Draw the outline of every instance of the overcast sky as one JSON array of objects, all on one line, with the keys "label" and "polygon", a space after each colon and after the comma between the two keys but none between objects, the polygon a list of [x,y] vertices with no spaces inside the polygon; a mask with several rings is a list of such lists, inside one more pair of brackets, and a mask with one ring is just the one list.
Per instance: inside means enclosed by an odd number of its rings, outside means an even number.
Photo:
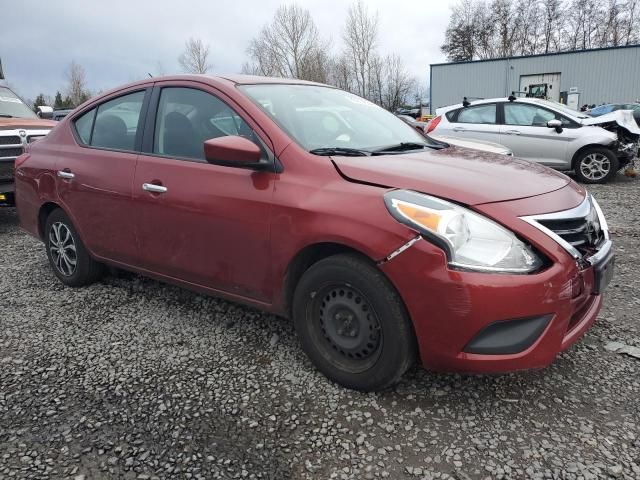
[{"label": "overcast sky", "polygon": [[[65,86],[65,71],[72,59],[85,67],[89,89],[93,91],[108,89],[144,76],[149,72],[156,76],[161,71],[166,74],[180,72],[177,60],[188,37],[198,37],[210,45],[214,73],[238,73],[246,59],[246,46],[265,23],[269,22],[282,0],[57,0],[19,0],[3,7],[0,31],[0,54],[7,82],[22,96],[32,99],[40,92],[51,95]],[[365,0],[370,10],[378,12],[380,24],[379,49],[381,53],[398,53],[403,59],[410,73],[427,86],[429,64],[444,61],[439,49],[442,43],[453,0]],[[298,4],[309,10],[323,36],[332,40],[334,51],[342,46],[341,35],[349,2],[344,0],[298,0]]]}]

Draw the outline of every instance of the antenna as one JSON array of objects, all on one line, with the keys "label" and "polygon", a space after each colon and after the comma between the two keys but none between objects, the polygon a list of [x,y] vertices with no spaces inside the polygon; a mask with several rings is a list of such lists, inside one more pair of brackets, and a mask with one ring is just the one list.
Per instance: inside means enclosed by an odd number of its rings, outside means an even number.
[{"label": "antenna", "polygon": [[2,62],[0,58],[0,80],[4,80],[5,79],[2,67]]},{"label": "antenna", "polygon": [[468,97],[464,97],[463,100],[462,104],[464,108],[468,107],[470,104],[470,103],[467,98]]}]

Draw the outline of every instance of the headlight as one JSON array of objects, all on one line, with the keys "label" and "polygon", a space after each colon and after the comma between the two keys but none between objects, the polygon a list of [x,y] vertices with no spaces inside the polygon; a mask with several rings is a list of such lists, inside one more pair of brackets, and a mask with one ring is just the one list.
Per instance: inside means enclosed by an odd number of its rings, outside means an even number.
[{"label": "headlight", "polygon": [[385,193],[385,203],[390,213],[400,222],[416,230],[446,250],[450,265],[472,270],[503,273],[527,273],[537,270],[543,264],[539,257],[510,231],[485,217],[453,203],[437,198],[407,190],[398,190]]}]

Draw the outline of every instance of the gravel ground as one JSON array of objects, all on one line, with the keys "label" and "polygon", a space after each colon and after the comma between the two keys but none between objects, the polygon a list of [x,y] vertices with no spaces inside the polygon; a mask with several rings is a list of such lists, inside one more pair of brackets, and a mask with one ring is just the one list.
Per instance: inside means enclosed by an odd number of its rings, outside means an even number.
[{"label": "gravel ground", "polygon": [[610,340],[640,347],[640,329],[637,314],[640,303],[640,258],[637,253],[640,233],[640,181],[619,176],[613,184],[592,188],[608,217],[617,244],[617,272],[598,322],[583,340],[542,371],[496,376],[438,375],[415,367],[392,392],[365,395],[338,388],[317,372],[302,353],[289,321],[132,275],[110,276],[92,287],[76,290],[63,287],[49,270],[43,246],[18,230],[15,209],[0,209],[0,478],[140,478],[258,478],[267,479],[392,478],[458,478],[640,478],[640,359],[603,349]]}]

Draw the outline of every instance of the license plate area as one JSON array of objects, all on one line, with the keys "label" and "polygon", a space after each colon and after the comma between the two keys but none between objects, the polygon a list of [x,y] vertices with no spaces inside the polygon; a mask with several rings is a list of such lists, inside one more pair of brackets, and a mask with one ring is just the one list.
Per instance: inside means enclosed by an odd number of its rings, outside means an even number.
[{"label": "license plate area", "polygon": [[593,294],[597,295],[603,293],[611,281],[614,275],[615,257],[612,251],[610,253],[593,267],[594,271],[594,281]]}]

